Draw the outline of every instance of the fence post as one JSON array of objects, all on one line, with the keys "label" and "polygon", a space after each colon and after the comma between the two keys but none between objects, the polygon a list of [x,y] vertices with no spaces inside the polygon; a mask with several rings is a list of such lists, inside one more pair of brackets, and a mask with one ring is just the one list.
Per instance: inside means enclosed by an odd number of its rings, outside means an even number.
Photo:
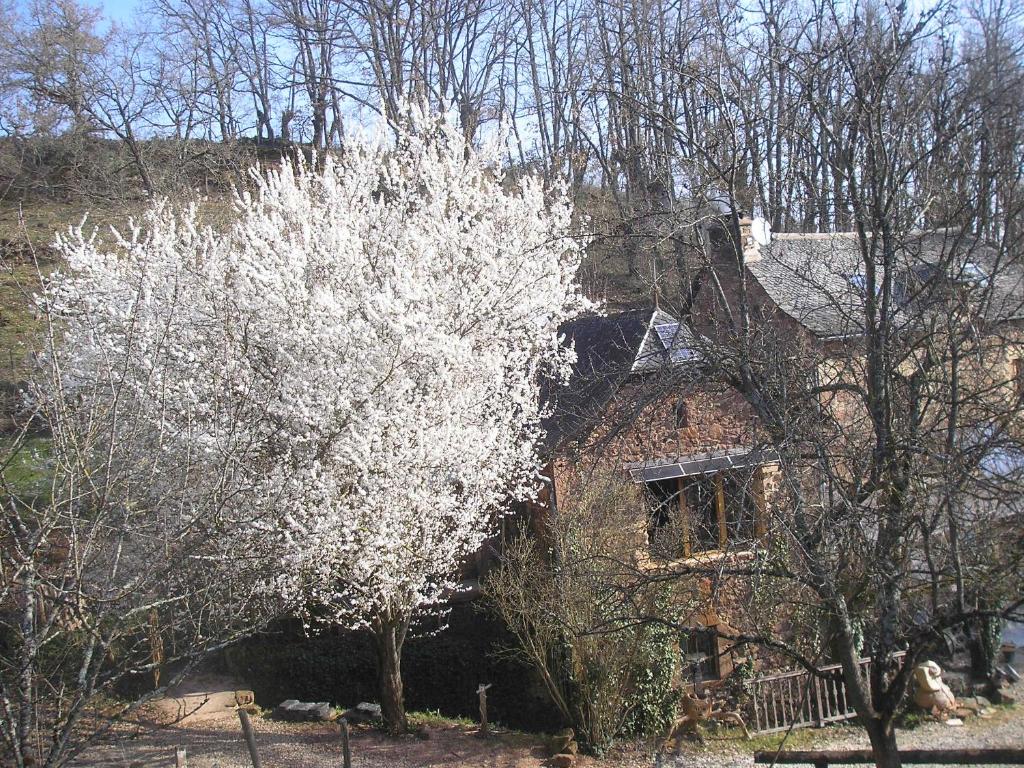
[{"label": "fence post", "polygon": [[240,707],[237,709],[253,768],[261,768],[261,764],[258,753],[253,729],[247,713],[244,708]]},{"label": "fence post", "polygon": [[187,768],[187,752],[185,747],[177,747],[175,751],[175,768]]},{"label": "fence post", "polygon": [[346,718],[342,717],[339,722],[342,742],[343,756],[343,768],[351,768],[351,757],[349,724]]},{"label": "fence post", "polygon": [[489,730],[487,710],[486,691],[490,688],[492,684],[479,684],[477,691],[479,699],[479,707],[481,719],[481,725],[479,734],[483,737],[489,736]]}]

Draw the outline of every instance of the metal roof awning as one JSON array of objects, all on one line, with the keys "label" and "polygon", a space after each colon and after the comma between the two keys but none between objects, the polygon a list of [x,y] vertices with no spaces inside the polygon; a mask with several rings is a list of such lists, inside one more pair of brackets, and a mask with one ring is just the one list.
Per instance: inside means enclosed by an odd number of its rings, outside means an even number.
[{"label": "metal roof awning", "polygon": [[778,461],[777,456],[773,451],[738,448],[721,451],[681,456],[674,460],[627,464],[626,468],[633,483],[652,482],[721,471],[759,466]]}]

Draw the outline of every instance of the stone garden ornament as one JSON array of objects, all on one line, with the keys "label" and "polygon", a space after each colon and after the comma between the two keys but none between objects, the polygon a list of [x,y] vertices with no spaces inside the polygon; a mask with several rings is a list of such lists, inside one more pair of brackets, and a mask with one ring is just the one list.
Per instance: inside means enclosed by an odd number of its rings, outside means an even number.
[{"label": "stone garden ornament", "polygon": [[938,664],[933,661],[928,661],[916,666],[913,673],[915,684],[914,701],[918,706],[938,716],[941,712],[950,712],[955,710],[956,700],[951,690],[942,680],[942,671]]}]

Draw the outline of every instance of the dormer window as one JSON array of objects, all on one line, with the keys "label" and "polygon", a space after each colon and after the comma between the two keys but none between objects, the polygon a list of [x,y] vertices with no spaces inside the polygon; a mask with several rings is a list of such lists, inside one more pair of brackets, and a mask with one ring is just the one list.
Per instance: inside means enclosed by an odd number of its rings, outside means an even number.
[{"label": "dormer window", "polygon": [[654,325],[654,330],[665,351],[666,355],[671,363],[682,363],[692,361],[698,357],[697,353],[688,345],[689,335],[678,322]]},{"label": "dormer window", "polygon": [[975,262],[968,261],[964,265],[959,278],[959,282],[972,285],[983,288],[988,286],[990,279],[988,274],[979,266]]},{"label": "dormer window", "polygon": [[[862,296],[867,296],[868,284],[866,276],[860,273],[855,273],[846,276],[849,284],[857,290]],[[875,289],[875,294],[878,295],[879,291],[877,285]]]},{"label": "dormer window", "polygon": [[[848,283],[863,297],[867,297],[868,287],[868,281],[865,275],[861,273],[854,273],[846,276]],[[903,302],[904,290],[902,285],[896,283],[893,287],[892,296],[899,302]],[[876,282],[874,289],[874,294],[876,298],[882,296],[882,282]]]}]

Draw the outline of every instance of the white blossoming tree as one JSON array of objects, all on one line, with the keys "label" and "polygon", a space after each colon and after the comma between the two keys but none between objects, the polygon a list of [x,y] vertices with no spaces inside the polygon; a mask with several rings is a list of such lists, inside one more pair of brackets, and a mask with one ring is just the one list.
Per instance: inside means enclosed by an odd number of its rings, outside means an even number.
[{"label": "white blossoming tree", "polygon": [[505,501],[528,494],[536,481],[540,415],[538,377],[565,371],[570,353],[558,342],[557,327],[587,306],[575,278],[582,254],[570,200],[529,177],[510,184],[500,173],[498,142],[476,150],[443,120],[411,114],[395,140],[353,141],[339,158],[324,158],[318,169],[289,166],[257,177],[254,192],[239,194],[237,220],[223,233],[203,227],[194,208],[179,214],[160,204],[109,249],[76,229],[59,243],[70,270],[52,281],[47,298],[65,320],[62,349],[69,380],[86,379],[97,369],[121,371],[119,397],[162,435],[150,450],[210,457],[211,465],[231,467],[209,478],[190,476],[184,496],[215,482],[220,511],[237,519],[227,549],[268,560],[267,590],[309,606],[313,615],[371,630],[378,650],[380,691],[385,722],[393,732],[406,729],[400,665],[403,640],[416,611],[444,600],[457,580],[459,566],[482,542]]}]

